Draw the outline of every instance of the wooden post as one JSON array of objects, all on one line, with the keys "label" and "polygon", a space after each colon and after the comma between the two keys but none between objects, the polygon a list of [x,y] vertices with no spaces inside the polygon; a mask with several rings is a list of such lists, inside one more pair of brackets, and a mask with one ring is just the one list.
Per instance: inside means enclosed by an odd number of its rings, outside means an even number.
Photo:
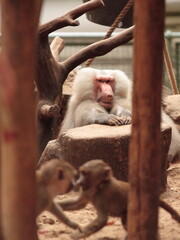
[{"label": "wooden post", "polygon": [[[2,152],[1,148],[2,150],[1,145],[1,140],[0,142],[0,240],[3,240],[2,233],[2,213],[1,208],[2,210],[2,203],[1,205],[2,200],[1,202],[2,197],[1,190],[2,192],[1,186],[2,188],[2,180],[1,176],[2,164],[1,165],[2,161]],[[0,120],[0,137],[1,135],[1,118]],[[1,116],[1,111],[0,114]]]},{"label": "wooden post", "polygon": [[14,86],[14,76],[11,69],[9,64],[7,63],[7,59],[5,62],[5,58],[3,58],[1,53],[0,58],[0,240],[4,239],[3,236],[2,217],[2,208],[3,210],[2,202],[3,192],[2,194],[3,184],[3,178],[2,180],[3,172],[3,158],[6,157],[3,150],[5,147],[6,143],[3,136],[4,134],[4,128],[5,130],[7,125],[8,126],[10,122],[8,118],[9,116],[9,111],[6,105],[7,105],[12,98],[11,96],[13,92]]},{"label": "wooden post", "polygon": [[5,96],[3,100],[2,129],[2,191],[2,222],[3,236],[5,240],[33,240],[37,239],[36,228],[36,216],[35,212],[36,202],[35,175],[35,163],[37,158],[35,126],[35,99],[34,90],[35,68],[35,43],[38,21],[35,21],[36,1],[30,0],[18,0],[14,1],[8,0],[2,0],[2,45],[3,53],[9,63],[7,66],[6,74],[12,69],[11,74],[7,76],[6,82],[3,86]]},{"label": "wooden post", "polygon": [[[1,212],[2,206],[2,200],[1,202],[2,197],[1,190],[2,192],[1,186],[2,188],[2,180],[1,176],[2,166],[2,146],[1,142],[2,130],[1,113],[1,110],[0,112],[0,240],[3,240],[2,233],[2,210]],[[0,85],[0,90],[1,88],[1,83]],[[1,90],[0,92],[1,94]],[[1,103],[0,105],[1,107]]]},{"label": "wooden post", "polygon": [[133,113],[132,134],[129,152],[130,160],[130,167],[129,174],[130,188],[128,212],[128,240],[157,240],[157,234],[158,206],[159,191],[160,169],[161,156],[160,119],[161,98],[162,78],[163,56],[164,11],[164,0],[157,1],[155,0],[145,0],[143,1],[135,1],[135,39],[134,62],[134,76],[133,99]]}]

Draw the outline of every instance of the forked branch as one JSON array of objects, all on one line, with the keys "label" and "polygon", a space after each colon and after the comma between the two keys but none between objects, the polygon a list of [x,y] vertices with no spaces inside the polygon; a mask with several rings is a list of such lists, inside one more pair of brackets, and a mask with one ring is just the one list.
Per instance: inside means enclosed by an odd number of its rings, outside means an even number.
[{"label": "forked branch", "polygon": [[80,21],[74,20],[79,17],[85,13],[91,10],[95,9],[99,7],[104,6],[104,4],[102,0],[92,0],[85,3],[83,4],[70,11],[62,16],[55,19],[47,23],[40,26],[39,29],[39,33],[40,35],[44,34],[47,35],[52,32],[58,29],[60,29],[67,26],[78,26]]},{"label": "forked branch", "polygon": [[88,59],[91,58],[104,55],[109,52],[115,48],[128,42],[133,39],[133,34],[134,26],[131,27],[123,31],[117,35],[108,39],[102,40],[92,44],[84,48],[73,55],[64,61],[60,63],[60,67],[64,67],[63,68],[67,73],[67,74],[71,71],[76,67],[81,64]]}]

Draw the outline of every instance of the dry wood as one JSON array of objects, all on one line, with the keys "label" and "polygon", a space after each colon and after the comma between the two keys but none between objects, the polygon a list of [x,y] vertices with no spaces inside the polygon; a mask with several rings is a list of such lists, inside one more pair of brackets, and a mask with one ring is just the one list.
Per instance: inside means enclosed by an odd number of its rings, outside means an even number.
[{"label": "dry wood", "polygon": [[[4,103],[7,103],[12,99],[11,94],[12,94],[14,90],[14,86],[13,75],[10,69],[9,70],[9,65],[6,59],[0,55],[0,179],[2,180],[2,161],[3,157],[2,154],[3,146],[4,144],[2,134],[3,136],[3,127],[2,129],[3,123],[3,119],[8,125],[8,116],[7,111],[5,111]],[[2,182],[1,180],[0,182],[0,240],[3,240],[2,217]]]},{"label": "dry wood", "polygon": [[[123,8],[120,12],[116,19],[114,21],[109,29],[103,38],[103,39],[107,39],[107,38],[111,37],[111,36],[114,31],[118,26],[121,21],[122,23],[122,21],[127,13],[129,11],[133,4],[133,0],[131,0],[127,1],[127,2]],[[92,59],[88,59],[84,66],[87,67],[91,65],[95,58],[90,58]]]},{"label": "dry wood", "polygon": [[60,110],[58,105],[56,104],[53,105],[43,104],[41,108],[40,109],[40,115],[39,117],[43,119],[44,117],[47,118],[45,119],[54,117],[58,116],[58,114]]},{"label": "dry wood", "polygon": [[[1,201],[2,195],[1,197],[2,194],[1,193],[2,189],[1,191],[2,186],[1,185],[3,183],[0,183],[0,236],[0,240],[3,240],[2,229],[2,212],[1,208],[2,204]],[[1,178],[1,171],[2,167],[1,160],[2,156],[1,155],[2,154],[1,151],[1,142],[0,144],[0,180]],[[1,127],[0,129],[0,136],[1,134]],[[1,121],[0,123],[1,125]]]},{"label": "dry wood", "polygon": [[[36,201],[35,176],[35,161],[37,156],[36,151],[36,136],[34,120],[35,118],[34,84],[35,72],[35,44],[38,21],[35,15],[36,1],[29,0],[25,1],[11,1],[1,0],[2,14],[2,51],[9,61],[9,66],[5,73],[4,78],[6,77],[5,82],[10,84],[3,88],[4,94],[8,99],[3,100],[3,104],[2,132],[1,140],[2,144],[2,222],[4,238],[7,240],[33,240],[37,239],[36,228],[36,217],[35,213]],[[8,79],[8,73],[12,68],[12,75]]]},{"label": "dry wood", "polygon": [[133,106],[133,113],[132,134],[130,146],[130,164],[129,179],[131,187],[129,198],[128,227],[128,240],[157,240],[157,227],[159,196],[159,181],[161,156],[161,150],[160,146],[161,142],[160,131],[160,117],[161,99],[162,77],[163,55],[163,43],[164,21],[164,0],[158,1],[158,7],[157,5],[157,1],[154,0],[150,1],[147,0],[143,1],[135,1],[135,35],[134,68]]},{"label": "dry wood", "polygon": [[50,46],[51,52],[54,58],[58,63],[59,60],[59,56],[64,47],[64,40],[59,37],[55,37],[51,43]]},{"label": "dry wood", "polygon": [[170,56],[168,49],[167,42],[166,44],[166,40],[164,37],[164,60],[167,72],[169,79],[169,83],[170,81],[171,88],[173,92],[173,94],[179,94],[179,91],[176,78],[175,73],[173,69],[173,68]]},{"label": "dry wood", "polygon": [[60,29],[67,26],[78,26],[79,24],[80,23],[76,20],[75,19],[79,17],[85,13],[96,8],[104,6],[104,4],[102,0],[92,0],[88,2],[83,4],[68,12],[62,16],[51,21],[47,23],[40,26],[39,29],[39,34],[42,35],[47,35],[52,32],[58,29]]},{"label": "dry wood", "polygon": [[[43,0],[36,0],[36,4],[34,4],[34,15],[33,13],[34,18],[34,22],[37,23],[39,22],[39,18],[41,10],[42,4],[43,4]],[[37,31],[37,29],[34,30]]]},{"label": "dry wood", "polygon": [[[77,128],[70,129],[64,134],[62,134],[60,141],[62,145],[63,153],[64,159],[72,164],[77,168],[89,160],[98,158],[102,159],[108,163],[112,167],[114,175],[119,179],[126,181],[128,180],[128,152],[129,142],[131,134],[131,125],[117,126],[110,126],[95,124],[84,126]],[[166,163],[167,155],[169,148],[171,136],[171,128],[165,124],[162,124],[162,128],[161,132],[163,141],[162,142],[163,154],[163,158],[161,162],[161,173],[158,178],[161,179],[161,189],[165,190],[167,173],[167,167]]]},{"label": "dry wood", "polygon": [[88,59],[88,58],[92,58],[96,56],[100,56],[104,55],[109,52],[115,48],[128,42],[133,39],[133,34],[134,26],[133,26],[129,28],[125,30],[124,30],[117,35],[108,39],[102,40],[86,47],[73,55],[60,64],[68,73],[77,66]]}]

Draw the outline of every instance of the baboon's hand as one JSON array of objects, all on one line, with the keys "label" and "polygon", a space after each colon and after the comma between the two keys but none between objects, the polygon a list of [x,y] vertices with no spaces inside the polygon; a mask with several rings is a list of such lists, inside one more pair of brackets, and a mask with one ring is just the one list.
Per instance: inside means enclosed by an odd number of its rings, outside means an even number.
[{"label": "baboon's hand", "polygon": [[131,118],[130,116],[126,117],[122,116],[124,117],[120,117],[113,114],[109,114],[109,119],[108,117],[107,123],[108,125],[112,125],[117,126],[126,125],[131,123]]},{"label": "baboon's hand", "polygon": [[126,125],[131,124],[132,120],[133,119],[129,116],[130,117],[121,117],[122,121],[121,119],[122,125]]}]

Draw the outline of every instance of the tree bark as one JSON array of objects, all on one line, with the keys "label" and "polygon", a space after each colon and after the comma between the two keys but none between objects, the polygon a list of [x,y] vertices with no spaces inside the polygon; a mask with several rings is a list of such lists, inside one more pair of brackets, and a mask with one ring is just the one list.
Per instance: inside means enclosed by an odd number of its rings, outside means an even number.
[{"label": "tree bark", "polygon": [[133,108],[132,134],[129,152],[130,158],[130,169],[129,174],[130,188],[128,214],[128,240],[157,240],[157,235],[158,211],[159,199],[160,172],[161,152],[160,122],[161,102],[162,75],[163,59],[163,44],[164,22],[164,0],[159,1],[151,0],[153,1],[146,0],[144,1],[135,1],[135,35],[134,66]]},{"label": "tree bark", "polygon": [[[0,240],[3,240],[2,229],[2,200],[1,202],[2,198],[2,183],[1,179],[2,179],[1,177],[2,173],[1,175],[2,167],[2,149],[1,138],[0,140]],[[2,134],[2,133],[1,124],[2,126],[1,120],[0,118],[0,138]],[[1,112],[0,114],[1,116]]]},{"label": "tree bark", "polygon": [[6,103],[10,103],[9,102],[14,91],[14,77],[10,67],[7,60],[5,60],[5,58],[0,55],[0,181],[1,179],[0,184],[0,240],[4,239],[3,237],[2,218],[2,211],[3,207],[2,205],[2,201],[3,193],[2,195],[3,183],[2,179],[3,171],[3,158],[7,156],[5,156],[3,155],[4,151],[3,150],[5,146],[5,142],[3,141],[4,125],[3,127],[4,122],[7,126],[8,120],[8,115],[9,117],[8,111],[6,108]]},{"label": "tree bark", "polygon": [[[1,202],[2,196],[1,191],[2,193],[2,180],[0,183],[0,240],[3,240],[2,229],[2,203]],[[2,161],[1,156],[1,143],[0,146],[0,180],[1,178],[2,173],[1,175],[1,172],[2,168],[1,159]],[[0,136],[1,134],[1,128],[0,130]]]},{"label": "tree bark", "polygon": [[134,26],[131,27],[126,29],[121,32],[116,36],[112,37],[108,39],[105,39],[90,45],[81,50],[70,57],[64,61],[65,62],[60,63],[66,71],[68,73],[77,66],[88,59],[91,58],[104,55],[109,52],[115,48],[124,44],[128,42],[133,39],[133,34]]},{"label": "tree bark", "polygon": [[28,0],[18,0],[14,1],[2,0],[2,34],[3,38],[2,47],[3,53],[9,61],[9,65],[6,70],[6,75],[12,68],[12,73],[6,77],[6,83],[9,83],[3,89],[5,96],[2,100],[3,101],[2,118],[2,138],[1,136],[2,147],[2,219],[4,240],[33,240],[37,239],[36,228],[36,215],[35,211],[36,203],[35,174],[35,161],[37,157],[36,144],[35,121],[35,97],[34,90],[35,68],[35,45],[38,20],[37,13],[38,13],[36,1]]}]

